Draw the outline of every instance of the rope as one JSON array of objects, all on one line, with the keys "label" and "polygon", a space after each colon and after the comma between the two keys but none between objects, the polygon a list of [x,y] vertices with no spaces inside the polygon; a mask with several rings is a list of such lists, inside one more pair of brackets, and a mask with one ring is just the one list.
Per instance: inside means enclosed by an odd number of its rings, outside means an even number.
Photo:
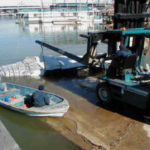
[{"label": "rope", "polygon": [[44,73],[46,69],[46,66],[44,54],[44,50],[42,45],[41,44],[42,54],[44,65]]}]

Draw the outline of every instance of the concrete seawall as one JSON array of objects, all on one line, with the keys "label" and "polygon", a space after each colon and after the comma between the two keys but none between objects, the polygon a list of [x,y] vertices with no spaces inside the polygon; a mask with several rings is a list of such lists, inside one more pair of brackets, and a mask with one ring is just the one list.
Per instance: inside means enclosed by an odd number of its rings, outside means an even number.
[{"label": "concrete seawall", "polygon": [[1,121],[0,122],[0,149],[3,150],[20,150],[20,149],[19,145],[18,145],[10,134]]}]

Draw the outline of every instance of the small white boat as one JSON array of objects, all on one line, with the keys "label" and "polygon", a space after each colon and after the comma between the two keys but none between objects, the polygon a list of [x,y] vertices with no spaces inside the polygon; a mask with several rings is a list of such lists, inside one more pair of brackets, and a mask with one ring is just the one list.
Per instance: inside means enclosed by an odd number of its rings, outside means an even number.
[{"label": "small white boat", "polygon": [[10,83],[1,83],[4,84],[6,86],[7,90],[6,92],[0,93],[0,105],[6,108],[19,112],[23,113],[30,116],[45,116],[58,117],[62,117],[67,111],[69,107],[69,104],[67,100],[63,98],[58,96],[44,91],[44,93],[48,96],[50,100],[49,105],[47,105],[40,107],[35,107],[33,106],[29,108],[27,107],[25,107],[24,101],[26,97],[33,94],[33,92],[38,91],[35,89],[18,85]]}]

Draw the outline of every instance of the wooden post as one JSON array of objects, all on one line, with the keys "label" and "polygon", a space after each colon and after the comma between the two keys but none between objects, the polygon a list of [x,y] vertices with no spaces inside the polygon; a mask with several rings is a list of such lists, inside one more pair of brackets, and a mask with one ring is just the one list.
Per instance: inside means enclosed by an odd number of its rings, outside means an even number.
[{"label": "wooden post", "polygon": [[[144,14],[143,16],[139,18],[138,16],[143,14],[146,11],[146,1],[148,0],[115,0],[115,6],[114,11],[115,15],[114,20],[114,29],[117,29],[122,27],[131,28],[144,27],[144,18],[145,20]],[[124,17],[124,18],[121,16],[122,14]],[[117,15],[120,14],[120,16]],[[131,16],[134,15],[134,17]]]},{"label": "wooden post", "polygon": [[89,65],[87,64],[92,64],[93,60],[96,55],[97,51],[96,53],[96,49],[97,43],[94,43],[93,38],[94,37],[90,36],[88,38],[87,47],[87,51],[85,55],[83,57],[83,63]]}]

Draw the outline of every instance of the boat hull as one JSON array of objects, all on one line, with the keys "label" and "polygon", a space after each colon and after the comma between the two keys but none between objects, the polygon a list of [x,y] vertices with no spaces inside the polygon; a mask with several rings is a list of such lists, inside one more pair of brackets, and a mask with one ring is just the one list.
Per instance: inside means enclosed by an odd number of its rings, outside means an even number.
[{"label": "boat hull", "polygon": [[[6,97],[10,96],[10,97],[18,94],[18,92],[23,93],[19,91],[19,89],[21,89],[29,93],[29,91],[33,91],[29,94],[34,93],[32,92],[37,90],[35,89],[33,89],[16,85],[12,86],[15,87],[17,89],[15,92],[14,90],[5,94],[0,94],[0,105],[8,109],[25,114],[29,116],[37,116],[41,117],[44,116],[57,117],[61,117],[68,111],[69,105],[68,101],[65,99],[60,97],[53,94],[50,94],[50,103],[51,104],[40,107],[34,107],[34,106],[29,108],[25,107],[24,106],[24,97],[26,96],[21,97],[19,101],[17,103],[17,100],[15,100],[12,102],[7,102],[5,101]],[[11,84],[9,83],[9,85],[13,85]],[[50,93],[45,93],[48,94]],[[16,103],[14,102],[16,101]]]}]

